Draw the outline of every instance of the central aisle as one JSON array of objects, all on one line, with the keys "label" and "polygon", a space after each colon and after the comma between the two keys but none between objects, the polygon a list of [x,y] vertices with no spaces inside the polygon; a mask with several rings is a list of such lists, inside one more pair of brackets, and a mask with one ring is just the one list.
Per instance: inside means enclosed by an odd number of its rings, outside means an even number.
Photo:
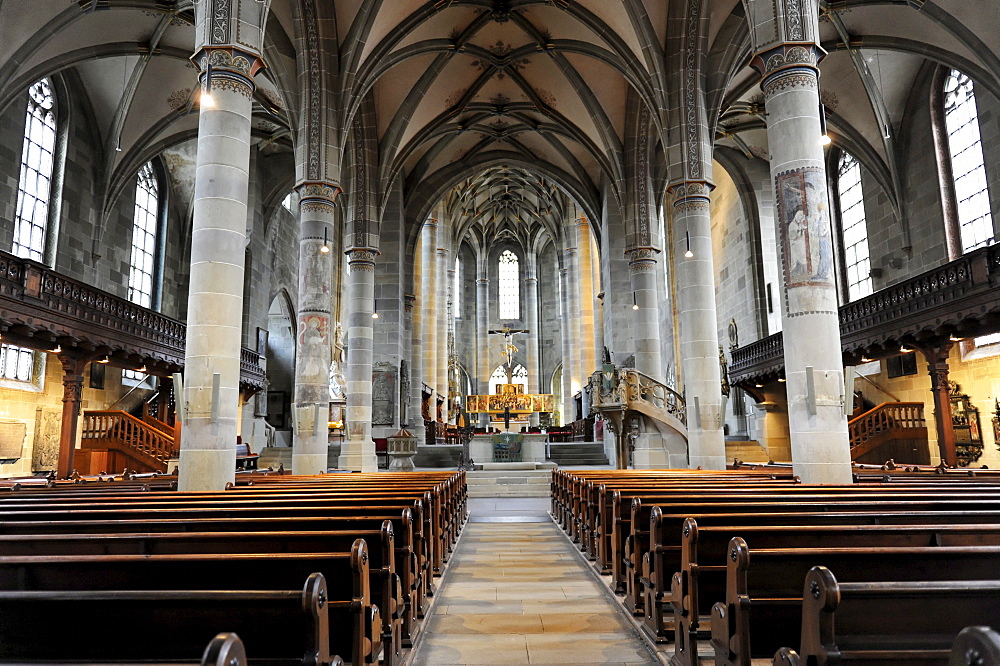
[{"label": "central aisle", "polygon": [[454,664],[657,664],[658,662],[574,552],[571,545],[547,514],[548,498],[471,500],[470,517],[443,581],[439,581],[435,606],[411,663],[430,666]]}]

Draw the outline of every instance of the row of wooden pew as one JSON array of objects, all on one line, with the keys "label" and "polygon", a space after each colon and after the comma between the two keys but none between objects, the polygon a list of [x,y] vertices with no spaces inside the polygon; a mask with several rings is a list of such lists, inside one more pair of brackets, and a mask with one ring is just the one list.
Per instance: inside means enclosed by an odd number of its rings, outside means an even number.
[{"label": "row of wooden pew", "polygon": [[942,475],[930,470],[895,471],[888,483],[879,470],[849,486],[806,486],[787,471],[772,468],[719,471],[682,470],[553,472],[552,515],[610,581],[654,641],[674,644],[672,663],[697,666],[699,652],[714,652],[716,665],[749,666],[751,659],[774,658],[774,664],[832,664],[850,660],[865,663],[947,663],[952,643],[964,626],[995,623],[1000,616],[1000,478]]},{"label": "row of wooden pew", "polygon": [[197,662],[202,652],[209,663],[220,651],[235,654],[244,648],[224,639],[204,649],[214,631],[233,632],[241,638],[251,662],[319,664],[397,662],[416,637],[435,583],[468,515],[465,473],[448,472],[336,474],[307,477],[265,474],[221,492],[180,493],[175,490],[147,489],[134,482],[27,487],[0,496],[0,662],[53,662],[94,663],[133,661]]}]

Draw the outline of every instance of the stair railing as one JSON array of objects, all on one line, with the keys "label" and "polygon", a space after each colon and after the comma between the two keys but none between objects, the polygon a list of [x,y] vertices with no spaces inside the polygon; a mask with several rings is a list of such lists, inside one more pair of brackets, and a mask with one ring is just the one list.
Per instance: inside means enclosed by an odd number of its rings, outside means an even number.
[{"label": "stair railing", "polygon": [[850,441],[853,448],[887,432],[907,429],[926,428],[926,421],[924,415],[924,404],[920,402],[889,402],[883,403],[851,420],[848,424]]},{"label": "stair railing", "polygon": [[109,448],[118,448],[151,457],[165,464],[168,459],[176,456],[178,452],[175,438],[124,411],[113,410],[84,411],[82,432],[81,437],[88,442],[91,448],[105,446]]}]

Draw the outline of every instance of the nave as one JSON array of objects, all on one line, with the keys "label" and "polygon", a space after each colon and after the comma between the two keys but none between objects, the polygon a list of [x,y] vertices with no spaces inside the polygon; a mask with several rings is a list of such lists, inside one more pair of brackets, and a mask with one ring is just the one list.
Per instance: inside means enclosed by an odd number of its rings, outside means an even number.
[{"label": "nave", "polygon": [[618,604],[610,599],[606,586],[595,578],[547,513],[548,498],[470,498],[470,517],[437,590],[435,603],[412,662],[413,666],[436,666],[454,664],[659,664]]}]

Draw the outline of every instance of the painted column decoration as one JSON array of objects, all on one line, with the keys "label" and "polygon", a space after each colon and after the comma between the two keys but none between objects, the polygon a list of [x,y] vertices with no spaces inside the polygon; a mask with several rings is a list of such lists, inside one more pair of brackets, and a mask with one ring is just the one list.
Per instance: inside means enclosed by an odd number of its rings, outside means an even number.
[{"label": "painted column decoration", "polygon": [[204,45],[192,59],[201,71],[202,84],[207,90],[206,70],[211,64],[211,92],[215,105],[200,108],[195,190],[193,208],[183,399],[185,404],[180,451],[178,489],[183,490],[224,490],[226,483],[235,481],[235,449],[240,407],[239,376],[248,194],[253,76],[265,65],[258,54],[227,44],[234,21],[249,33],[244,38],[259,43],[266,6],[257,4],[258,17],[240,16],[235,8],[218,16],[198,15],[199,42]]},{"label": "painted column decoration", "polygon": [[765,98],[771,173],[775,191],[775,222],[784,281],[785,309],[783,323],[788,413],[794,471],[806,483],[852,483],[850,447],[843,405],[844,385],[827,186],[819,116],[818,63],[825,53],[817,44],[818,28],[815,3],[786,0],[777,15],[753,2],[749,10],[757,52],[750,65],[763,77],[761,85]]},{"label": "painted column decoration", "polygon": [[721,376],[718,359],[718,340],[715,283],[709,204],[710,183],[703,181],[689,181],[672,185],[674,258],[677,268],[676,286],[680,327],[680,352],[687,416],[689,465],[706,469],[725,469],[726,461],[722,407]]},{"label": "painted column decoration", "polygon": [[333,256],[330,243],[337,234],[335,222],[335,200],[341,189],[337,184],[328,182],[305,182],[298,186],[300,219],[299,283],[297,314],[298,318],[295,371],[294,431],[292,465],[293,475],[322,474],[328,467],[328,422],[330,401],[329,378],[333,327],[330,285],[333,277]]}]

